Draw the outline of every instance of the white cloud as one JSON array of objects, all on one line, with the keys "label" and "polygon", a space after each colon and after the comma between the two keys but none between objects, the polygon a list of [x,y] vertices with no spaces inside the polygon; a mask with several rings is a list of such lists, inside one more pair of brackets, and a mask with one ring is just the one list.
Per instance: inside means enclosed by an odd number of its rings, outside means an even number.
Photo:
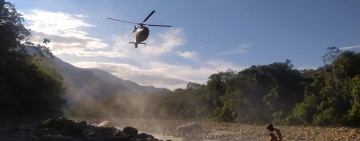
[{"label": "white cloud", "polygon": [[[64,50],[66,49],[57,50],[53,50],[53,52],[57,52],[58,54],[69,55],[74,55],[78,57],[106,57],[121,58],[128,57],[122,53],[115,52],[99,51],[86,51],[82,49],[78,48],[67,48],[69,49]],[[55,46],[57,46],[57,44],[52,44]]]},{"label": "white cloud", "polygon": [[[88,54],[84,56],[88,56],[94,54],[101,54],[107,57],[105,50],[101,51],[98,49],[107,49],[108,45],[109,44],[105,43],[100,39],[90,37],[86,34],[89,34],[82,28],[91,27],[93,28],[97,26],[87,23],[78,17],[85,17],[85,15],[74,15],[66,13],[60,12],[51,12],[35,9],[28,13],[21,12],[24,16],[25,19],[28,24],[27,28],[31,29],[33,37],[30,39],[35,42],[36,42],[46,38],[50,39],[51,43],[47,45],[52,51],[55,55],[68,54],[77,55],[84,54]],[[115,53],[110,53],[109,56],[117,56],[124,57],[124,55],[110,55]]]},{"label": "white cloud", "polygon": [[245,69],[245,67],[240,67],[237,65],[230,62],[229,62],[222,60],[211,60],[205,63],[204,64],[208,66],[209,66],[214,69],[218,69],[220,71],[224,71],[228,69],[236,70],[239,71]]},{"label": "white cloud", "polygon": [[294,69],[303,70],[307,69],[307,70],[311,69],[315,69],[314,70],[318,68],[319,67],[314,67],[308,66],[310,67],[294,67]]},{"label": "white cloud", "polygon": [[246,52],[246,50],[245,49],[250,47],[250,45],[243,45],[236,47],[234,50],[222,52],[218,54],[221,55],[235,54],[240,54]]},{"label": "white cloud", "polygon": [[51,12],[35,9],[28,13],[21,13],[25,16],[24,17],[29,24],[28,28],[32,29],[33,30],[42,32],[47,34],[64,35],[80,37],[85,37],[83,36],[87,34],[79,29],[85,27],[95,27],[95,25],[89,24],[79,19],[77,19],[75,15],[73,15],[61,12]]},{"label": "white cloud", "polygon": [[186,52],[178,52],[176,53],[184,58],[195,61],[198,61],[199,57],[198,58],[199,54],[195,52],[184,51]]},{"label": "white cloud", "polygon": [[356,48],[360,48],[360,45],[358,45],[354,46],[342,47],[338,48],[341,50],[347,50]]},{"label": "white cloud", "polygon": [[88,15],[78,14],[73,15],[80,18],[84,18],[89,17]]},{"label": "white cloud", "polygon": [[182,65],[177,65],[167,64],[162,62],[148,61],[149,67],[137,67],[127,64],[112,62],[72,62],[71,64],[78,67],[87,68],[96,68],[100,69],[105,70],[119,77],[127,80],[131,80],[138,83],[142,85],[151,85],[157,87],[164,87],[168,88],[172,90],[178,88],[184,88],[188,82],[196,82],[200,83],[205,84],[207,80],[210,75],[217,72],[217,70],[221,71],[225,71],[230,68],[239,71],[244,69],[247,67],[240,67],[234,64],[219,60],[215,61],[210,61],[206,63],[202,67],[198,68],[193,68],[188,66]]}]

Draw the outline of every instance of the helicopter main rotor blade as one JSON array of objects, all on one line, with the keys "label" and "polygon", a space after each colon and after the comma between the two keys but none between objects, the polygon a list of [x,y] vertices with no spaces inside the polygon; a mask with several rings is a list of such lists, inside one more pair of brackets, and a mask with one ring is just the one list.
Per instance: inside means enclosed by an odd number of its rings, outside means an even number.
[{"label": "helicopter main rotor blade", "polygon": [[143,25],[154,26],[167,27],[171,27],[173,26],[167,25],[157,25],[149,24],[145,24]]},{"label": "helicopter main rotor blade", "polygon": [[112,20],[119,21],[129,23],[135,24],[139,24],[141,23],[137,23],[125,21],[112,18],[107,18]]},{"label": "helicopter main rotor blade", "polygon": [[147,21],[148,19],[155,11],[153,11],[144,19],[143,23]]}]

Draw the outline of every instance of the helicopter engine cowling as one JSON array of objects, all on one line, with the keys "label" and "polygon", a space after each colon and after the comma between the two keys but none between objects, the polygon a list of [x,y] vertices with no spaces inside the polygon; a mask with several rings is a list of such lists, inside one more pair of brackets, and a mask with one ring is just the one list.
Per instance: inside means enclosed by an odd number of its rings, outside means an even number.
[{"label": "helicopter engine cowling", "polygon": [[144,41],[148,38],[149,34],[149,29],[147,27],[143,26],[142,28],[138,28],[135,33],[136,33],[136,42],[137,42],[139,43]]}]

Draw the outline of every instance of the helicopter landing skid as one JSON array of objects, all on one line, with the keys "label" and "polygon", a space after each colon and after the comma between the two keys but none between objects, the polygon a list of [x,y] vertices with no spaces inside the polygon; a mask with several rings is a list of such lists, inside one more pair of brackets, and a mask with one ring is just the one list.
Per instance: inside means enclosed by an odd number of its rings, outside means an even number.
[{"label": "helicopter landing skid", "polygon": [[144,44],[146,47],[146,43],[142,43],[130,42],[129,43],[130,46],[130,43],[133,44],[135,44],[135,48],[137,48],[137,44]]}]

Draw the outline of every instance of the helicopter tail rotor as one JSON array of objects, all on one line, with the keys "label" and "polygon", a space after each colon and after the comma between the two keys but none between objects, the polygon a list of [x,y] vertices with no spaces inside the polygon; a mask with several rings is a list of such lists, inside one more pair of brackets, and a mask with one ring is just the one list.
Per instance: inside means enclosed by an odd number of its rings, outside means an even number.
[{"label": "helicopter tail rotor", "polygon": [[134,26],[133,34],[137,29],[137,26]]}]

